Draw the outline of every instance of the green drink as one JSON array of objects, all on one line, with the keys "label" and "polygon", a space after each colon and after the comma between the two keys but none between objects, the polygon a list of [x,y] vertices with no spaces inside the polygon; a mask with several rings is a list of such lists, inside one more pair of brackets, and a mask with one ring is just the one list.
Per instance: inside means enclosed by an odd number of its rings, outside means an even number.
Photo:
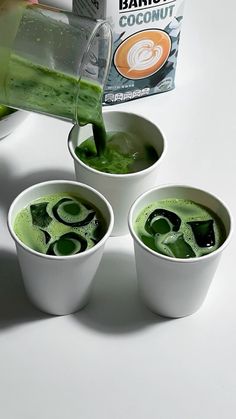
[{"label": "green drink", "polygon": [[135,221],[134,228],[138,236],[144,244],[153,250],[164,255],[177,258],[191,258],[204,256],[216,250],[222,245],[226,238],[226,233],[223,224],[217,215],[209,209],[201,205],[190,200],[170,198],[158,201],[152,203],[142,210]]},{"label": "green drink", "polygon": [[158,160],[158,155],[154,147],[145,144],[131,132],[108,132],[106,136],[106,148],[100,157],[97,153],[96,146],[93,136],[85,141],[79,146],[75,148],[76,155],[87,165],[99,171],[115,174],[123,174],[134,173],[146,169]]},{"label": "green drink", "polygon": [[36,251],[48,255],[63,256],[67,256],[79,253],[91,248],[104,236],[107,226],[101,213],[93,206],[75,195],[66,192],[44,196],[32,202],[20,211],[17,215],[14,222],[14,230],[19,239],[27,246]]}]

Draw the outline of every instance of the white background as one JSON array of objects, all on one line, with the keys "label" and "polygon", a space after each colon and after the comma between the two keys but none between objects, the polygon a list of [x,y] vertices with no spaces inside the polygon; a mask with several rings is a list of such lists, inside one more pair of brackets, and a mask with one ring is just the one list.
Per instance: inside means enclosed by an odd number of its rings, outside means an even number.
[{"label": "white background", "polygon": [[[9,236],[6,225],[7,210],[14,197],[24,188],[39,181],[50,179],[73,179],[73,164],[67,149],[67,136],[71,125],[47,117],[31,114],[18,130],[0,143],[0,268],[0,418],[7,419],[236,419],[236,361],[236,293],[234,256],[236,250],[235,237],[224,253],[204,305],[195,315],[176,320],[164,319],[149,312],[138,299],[132,244],[130,236],[109,239],[103,259],[96,277],[91,303],[82,311],[66,317],[50,317],[33,308],[25,295],[17,262],[14,244]],[[235,214],[236,135],[235,100],[236,93],[235,74],[235,15],[236,9],[234,0],[222,1],[190,1],[186,2],[181,40],[175,91],[116,106],[112,108],[140,113],[158,124],[165,134],[168,145],[168,152],[158,180],[159,184],[171,182],[185,183],[203,188],[221,197]],[[70,7],[70,1],[58,1],[49,3]]]}]

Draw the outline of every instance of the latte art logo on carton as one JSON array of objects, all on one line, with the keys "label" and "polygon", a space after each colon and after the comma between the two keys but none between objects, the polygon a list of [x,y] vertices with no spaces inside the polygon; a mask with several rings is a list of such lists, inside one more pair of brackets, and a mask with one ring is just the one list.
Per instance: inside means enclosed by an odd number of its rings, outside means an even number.
[{"label": "latte art logo on carton", "polygon": [[132,47],[131,48],[128,54],[127,60],[130,67],[131,67],[129,71],[134,70],[144,70],[148,69],[154,65],[158,62],[161,56],[163,51],[161,46],[155,46],[154,42],[148,39],[140,41]]},{"label": "latte art logo on carton", "polygon": [[152,29],[154,30],[149,30],[140,32],[131,36],[120,45],[114,55],[114,64],[121,75],[129,79],[141,79],[153,74],[163,66],[168,58],[171,48],[171,41],[169,36],[163,31]]}]

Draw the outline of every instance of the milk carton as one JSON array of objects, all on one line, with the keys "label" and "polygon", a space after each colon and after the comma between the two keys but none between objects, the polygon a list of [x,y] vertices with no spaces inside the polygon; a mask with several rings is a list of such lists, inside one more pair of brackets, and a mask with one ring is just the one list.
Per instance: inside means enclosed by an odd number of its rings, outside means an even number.
[{"label": "milk carton", "polygon": [[111,24],[113,31],[113,57],[110,71],[104,91],[103,104],[108,105],[124,102],[138,98],[163,92],[173,89],[175,85],[175,74],[177,59],[181,24],[183,13],[184,0],[74,0],[73,7],[74,12],[80,15],[100,19],[107,19]]}]

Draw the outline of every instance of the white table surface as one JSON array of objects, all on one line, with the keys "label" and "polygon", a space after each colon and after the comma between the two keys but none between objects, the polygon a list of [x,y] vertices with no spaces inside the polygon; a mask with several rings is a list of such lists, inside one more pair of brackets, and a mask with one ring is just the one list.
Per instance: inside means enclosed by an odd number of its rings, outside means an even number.
[{"label": "white table surface", "polygon": [[[0,418],[7,419],[235,419],[236,415],[236,281],[234,259],[236,252],[235,237],[224,253],[204,305],[195,315],[176,320],[164,319],[149,312],[138,299],[132,242],[129,236],[109,239],[96,279],[91,302],[83,311],[64,317],[48,317],[30,305],[24,291],[13,242],[8,233],[6,223],[7,210],[13,198],[28,185],[48,179],[73,179],[73,163],[67,149],[67,140],[70,124],[34,114],[31,114],[18,130],[0,143],[0,268]],[[159,177],[159,183],[177,182],[205,188],[223,199],[235,214],[236,203],[235,184],[236,167],[235,68],[235,1],[229,0],[225,3],[211,0],[203,1],[187,1],[185,11],[181,40],[175,91],[116,106],[112,108],[140,113],[158,124],[165,134],[168,144],[168,152]],[[49,1],[53,4],[69,6],[70,1]]]}]

